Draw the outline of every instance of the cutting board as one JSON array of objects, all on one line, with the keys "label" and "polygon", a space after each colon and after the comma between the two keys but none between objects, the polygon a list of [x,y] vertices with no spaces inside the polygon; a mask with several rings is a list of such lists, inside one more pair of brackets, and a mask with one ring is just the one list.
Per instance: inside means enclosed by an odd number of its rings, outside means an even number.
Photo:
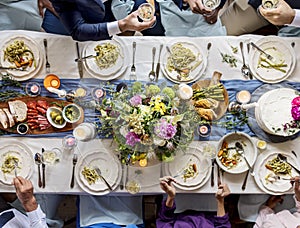
[{"label": "cutting board", "polygon": [[[78,125],[84,121],[84,113],[82,107],[81,110],[81,117],[78,122],[71,124],[72,123],[67,123],[65,127],[60,129],[56,128],[52,126],[47,129],[44,130],[36,129],[31,130],[30,128],[27,133],[28,134],[32,134],[36,135],[41,134],[47,134],[51,133],[60,132],[70,131],[72,130]],[[60,100],[55,98],[43,97],[42,96],[32,97],[25,96],[23,97],[15,98],[8,101],[20,100],[26,103],[30,101],[32,101],[45,100],[49,105],[49,107],[54,106],[58,106],[53,103],[55,102],[64,106],[65,106],[73,103],[64,100]],[[19,123],[19,121],[16,125],[11,128],[4,129],[2,125],[0,123],[0,129],[4,130],[5,131],[13,133],[17,133],[16,127]],[[0,104],[0,108],[8,108],[8,102],[3,102],[1,103]],[[26,120],[22,123],[26,123],[27,120]]]}]

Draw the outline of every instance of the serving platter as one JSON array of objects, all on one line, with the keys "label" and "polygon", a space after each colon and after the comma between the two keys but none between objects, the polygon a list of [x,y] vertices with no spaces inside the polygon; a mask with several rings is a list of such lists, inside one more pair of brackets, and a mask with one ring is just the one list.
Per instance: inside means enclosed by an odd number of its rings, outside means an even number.
[{"label": "serving platter", "polygon": [[[36,129],[28,129],[30,130],[26,133],[29,134],[35,135],[40,134],[46,134],[58,132],[63,132],[72,130],[78,125],[84,121],[84,113],[82,109],[81,110],[81,116],[78,122],[71,124],[72,123],[67,123],[65,127],[61,128],[55,128],[52,126],[44,130]],[[64,100],[54,99],[56,98],[45,97],[39,96],[35,97],[23,96],[25,97],[20,97],[9,100],[10,101],[20,100],[26,103],[28,102],[42,100],[42,101],[46,101],[49,105],[49,107],[53,106],[57,106],[57,104],[64,106],[65,106],[73,103]],[[16,126],[18,123],[14,126],[6,129],[0,124],[0,129],[11,133],[17,133],[17,131]],[[9,107],[8,102],[1,102],[0,104],[0,108],[7,108]],[[22,123],[27,123],[27,118],[24,122]],[[45,116],[46,118],[46,113]]]},{"label": "serving platter", "polygon": [[127,68],[128,65],[127,60],[129,58],[125,58],[128,56],[127,50],[124,45],[121,45],[120,42],[113,39],[114,40],[106,40],[94,42],[90,42],[84,47],[83,52],[83,56],[87,56],[91,55],[96,56],[97,52],[96,54],[95,48],[99,45],[103,45],[108,44],[114,45],[117,49],[119,53],[118,57],[116,61],[113,65],[106,68],[100,69],[100,67],[98,66],[95,58],[88,58],[84,60],[84,65],[87,72],[92,76],[98,79],[103,80],[111,80],[117,78],[124,73],[124,72]]},{"label": "serving platter", "polygon": [[[32,151],[24,144],[16,141],[8,140],[3,142],[2,143],[0,149],[0,164],[1,168],[6,158],[9,155],[13,156],[19,159],[17,171],[17,175],[27,179],[31,179],[30,178],[33,172],[34,162]],[[10,173],[8,173],[4,174],[1,170],[0,173],[0,182],[6,185],[12,185],[13,178],[15,177],[15,173],[13,169]]]},{"label": "serving platter", "polygon": [[265,167],[266,162],[274,158],[280,153],[287,157],[287,160],[292,164],[297,167],[300,167],[299,160],[291,154],[287,152],[281,151],[265,151],[259,155],[256,162],[254,166],[254,171],[257,175],[254,176],[255,181],[259,188],[263,191],[268,194],[276,195],[280,195],[286,193],[292,192],[292,186],[289,180],[285,180],[282,178],[291,178],[291,176],[298,176],[296,175],[298,175],[296,171],[292,168],[292,175],[290,176],[288,175],[281,175],[280,173],[281,179],[274,182],[275,183],[270,183],[266,182],[265,178],[268,174],[272,172]]},{"label": "serving platter", "polygon": [[103,176],[111,186],[113,190],[117,188],[120,182],[122,176],[122,172],[121,165],[117,158],[114,155],[107,151],[99,150],[94,150],[96,151],[91,151],[81,155],[76,166],[75,175],[77,182],[82,189],[86,192],[95,195],[104,195],[109,193],[109,189],[101,178],[93,184],[89,184],[85,177],[83,176],[82,171],[85,167],[93,168],[97,167],[100,169]]},{"label": "serving platter", "polygon": [[255,44],[267,53],[271,55],[275,58],[275,61],[279,61],[279,59],[283,60],[287,66],[282,68],[285,72],[272,68],[268,68],[258,67],[259,60],[263,54],[256,49],[251,47],[249,54],[249,65],[250,69],[253,74],[257,79],[267,83],[277,83],[287,79],[291,74],[294,70],[296,63],[296,56],[294,50],[289,43],[282,39],[278,37],[272,36],[267,36],[257,41]]},{"label": "serving platter", "polygon": [[36,43],[36,41],[29,37],[21,35],[17,35],[19,36],[15,36],[11,37],[5,41],[4,41],[2,46],[1,47],[0,62],[0,66],[7,67],[15,67],[17,66],[13,63],[9,62],[8,60],[4,58],[4,51],[8,46],[12,44],[16,41],[23,41],[25,46],[31,51],[33,55],[35,60],[31,66],[26,67],[26,69],[22,71],[18,70],[7,70],[8,73],[13,76],[15,80],[20,81],[24,81],[34,77],[38,74],[41,69],[43,65],[44,59],[44,57],[42,49],[38,43]]},{"label": "serving platter", "polygon": [[[187,42],[174,42],[174,41],[166,45],[166,47],[162,49],[161,56],[160,56],[162,68],[161,68],[163,73],[166,77],[168,79],[173,82],[178,83],[191,83],[199,79],[202,75],[205,70],[207,65],[207,60],[205,55],[204,57],[204,51],[200,47],[195,45],[195,44]],[[192,51],[192,53],[196,56],[196,60],[189,64],[188,67],[192,67],[191,68],[195,67],[195,69],[191,70],[188,76],[186,77],[178,77],[179,73],[175,70],[169,70],[167,66],[168,61],[168,57],[169,59],[171,55],[170,51],[172,47],[173,46],[177,44],[182,44],[183,47],[188,49]],[[201,61],[199,65],[195,65],[197,61]]]}]

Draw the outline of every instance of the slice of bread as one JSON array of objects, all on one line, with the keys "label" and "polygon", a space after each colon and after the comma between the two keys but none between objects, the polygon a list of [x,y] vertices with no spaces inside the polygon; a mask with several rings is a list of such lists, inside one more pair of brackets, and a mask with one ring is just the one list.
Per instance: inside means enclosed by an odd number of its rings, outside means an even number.
[{"label": "slice of bread", "polygon": [[9,125],[10,128],[14,126],[15,124],[14,118],[13,117],[9,110],[7,108],[3,108],[3,110],[5,113],[8,119]]},{"label": "slice of bread", "polygon": [[15,117],[17,122],[22,122],[26,120],[27,116],[27,107],[26,103],[20,100],[17,100],[13,101],[9,101],[8,103],[11,114]]},{"label": "slice of bread", "polygon": [[0,122],[4,129],[7,129],[8,127],[8,119],[5,113],[1,108],[0,110]]}]

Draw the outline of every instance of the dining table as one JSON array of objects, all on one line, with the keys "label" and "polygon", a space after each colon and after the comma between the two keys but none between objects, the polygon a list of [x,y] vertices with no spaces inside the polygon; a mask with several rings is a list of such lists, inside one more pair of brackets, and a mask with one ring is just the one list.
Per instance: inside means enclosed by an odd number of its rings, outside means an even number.
[{"label": "dining table", "polygon": [[[87,48],[101,41],[77,42],[68,36],[21,30],[8,30],[0,32],[0,41],[1,55],[3,55],[3,49],[7,41],[13,37],[26,37],[36,43],[41,53],[40,58],[40,68],[34,74],[19,80],[24,85],[30,81],[38,82],[41,86],[41,96],[52,97],[63,100],[66,98],[60,98],[55,94],[50,92],[43,87],[43,80],[48,74],[46,66],[46,60],[44,44],[44,39],[47,39],[47,59],[50,65],[50,73],[58,76],[62,82],[60,88],[69,91],[73,88],[83,87],[89,89],[96,87],[101,87],[106,83],[117,84],[122,82],[126,84],[132,83],[130,76],[133,53],[133,42],[136,42],[135,58],[136,80],[145,84],[150,83],[173,85],[177,83],[165,76],[163,56],[159,59],[160,44],[164,49],[169,45],[176,42],[186,42],[194,44],[203,54],[203,60],[207,64],[198,80],[209,78],[217,71],[222,74],[221,81],[227,90],[229,98],[229,102],[236,101],[236,93],[241,90],[247,90],[252,94],[259,86],[266,85],[272,86],[278,84],[265,82],[256,78],[250,79],[242,75],[241,70],[243,63],[240,47],[240,42],[246,43],[255,42],[267,37],[258,35],[200,37],[113,36],[112,40],[119,43],[123,51],[123,65],[114,75],[106,78],[95,74],[83,64],[82,73],[78,66],[78,62],[74,61],[78,57],[78,49],[81,57],[85,56]],[[30,177],[36,193],[75,194],[90,194],[97,193],[83,190],[76,177],[73,189],[70,185],[73,165],[72,161],[74,152],[78,155],[79,159],[87,153],[94,151],[101,151],[116,156],[115,147],[111,138],[97,137],[88,141],[79,141],[74,150],[63,150],[62,141],[66,135],[72,135],[72,130],[64,132],[55,132],[44,135],[23,135],[12,133],[0,135],[0,146],[16,143],[22,143],[30,149],[33,158],[36,152],[42,153],[42,149],[61,148],[62,154],[59,162],[45,167],[45,175],[46,183],[44,188],[38,186],[38,172],[37,165],[32,162],[30,168],[32,173]],[[143,167],[129,165],[128,169],[129,175],[126,174],[126,165],[120,163],[119,170],[116,186],[112,192],[106,191],[105,194],[116,195],[129,194],[125,188],[119,187],[126,175],[132,177],[138,169],[141,188],[138,194],[157,194],[162,193],[158,179],[166,174],[164,168],[166,164],[158,162]],[[221,171],[220,180],[229,185],[232,193],[237,194],[264,194],[265,192],[256,182],[254,176],[248,175],[246,187],[243,191],[242,186],[246,173],[233,174]],[[297,54],[300,49],[300,39],[293,37],[282,37],[281,39],[292,47],[295,53],[295,67],[288,77],[278,83],[290,83],[296,90],[300,91],[300,55]],[[263,150],[257,149],[258,155],[274,151],[294,152],[296,156],[300,158],[300,137],[295,137],[281,142],[267,141],[267,148]],[[192,148],[199,148],[208,143],[217,147],[220,139],[225,135],[236,130],[221,128],[215,130],[213,125],[210,137],[204,138],[196,137],[187,149]],[[198,188],[187,189],[178,188],[178,193],[215,193],[218,187],[217,182],[217,165],[214,171],[215,185],[211,186],[210,178],[211,172],[207,173],[206,183]],[[152,48],[156,46],[156,53],[154,57],[154,63],[161,62],[160,71],[157,82],[150,82],[148,75],[152,67]],[[251,130],[250,126],[239,128],[250,136],[255,145],[258,140],[264,139]],[[228,53],[236,58],[236,66],[230,66],[222,57],[221,53]],[[0,192],[15,192],[14,186],[0,182]],[[244,47],[243,51],[247,65],[251,60],[245,44]],[[84,122],[93,122],[95,117],[86,114]],[[208,52],[207,48],[208,43],[212,44]],[[3,75],[8,70],[0,70]],[[166,49],[163,53],[167,53]]]}]

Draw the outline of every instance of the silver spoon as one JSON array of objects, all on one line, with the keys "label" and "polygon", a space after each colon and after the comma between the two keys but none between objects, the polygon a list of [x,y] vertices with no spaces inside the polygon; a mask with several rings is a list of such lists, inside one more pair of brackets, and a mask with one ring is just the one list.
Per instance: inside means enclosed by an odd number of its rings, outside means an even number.
[{"label": "silver spoon", "polygon": [[42,155],[40,153],[36,153],[34,157],[35,163],[37,164],[38,168],[38,186],[41,187],[42,187],[42,182],[41,177],[40,166],[42,163]]},{"label": "silver spoon", "polygon": [[251,166],[244,153],[243,145],[239,142],[236,142],[235,144],[236,150],[244,159],[247,165],[251,175],[254,176],[255,176],[255,173],[252,166]]},{"label": "silver spoon", "polygon": [[249,78],[249,76],[250,72],[248,67],[245,63],[245,60],[243,50],[243,42],[240,42],[240,47],[242,56],[243,64],[241,70],[242,74],[245,78]]},{"label": "silver spoon", "polygon": [[148,76],[150,80],[150,81],[154,81],[156,78],[156,74],[154,70],[154,63],[155,59],[156,47],[153,47],[152,50],[152,69],[149,74]]}]

